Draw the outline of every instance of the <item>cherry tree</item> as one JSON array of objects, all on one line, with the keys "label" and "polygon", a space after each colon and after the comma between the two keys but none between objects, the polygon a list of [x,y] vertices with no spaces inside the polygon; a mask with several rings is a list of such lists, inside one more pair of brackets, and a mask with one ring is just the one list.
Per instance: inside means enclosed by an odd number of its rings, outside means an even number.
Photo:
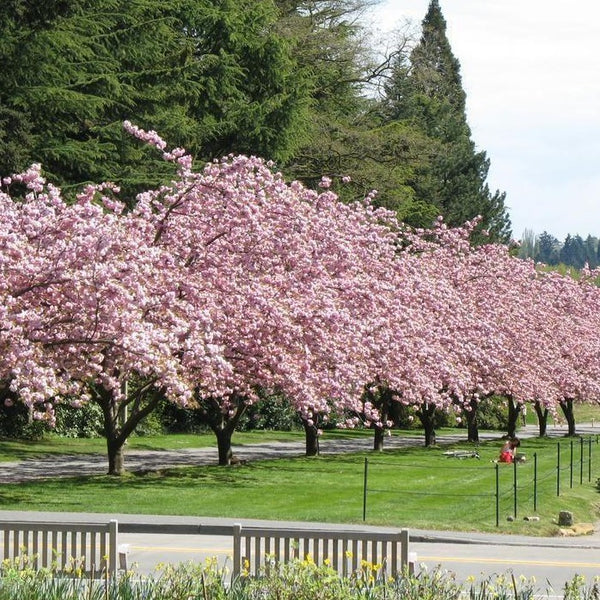
[{"label": "cherry tree", "polygon": [[[14,216],[9,225],[4,220],[5,250],[2,268],[4,285],[14,317],[19,329],[18,343],[36,354],[29,359],[4,354],[10,365],[5,381],[10,380],[11,389],[28,405],[44,405],[47,420],[53,421],[52,400],[72,398],[75,405],[94,400],[103,408],[110,474],[120,474],[123,469],[122,446],[139,421],[153,409],[160,393],[185,403],[187,390],[178,375],[178,363],[173,355],[173,341],[178,333],[177,322],[169,317],[169,291],[165,277],[170,258],[148,242],[147,235],[154,232],[122,213],[122,206],[106,194],[103,186],[89,186],[73,205],[66,204],[54,186],[46,186],[36,165],[24,175],[5,180],[5,186],[23,182],[29,190],[23,201],[14,201],[5,195],[6,213]],[[124,396],[125,383],[134,377],[143,382],[129,397]],[[20,243],[19,253],[15,248],[17,239]]]},{"label": "cherry tree", "polygon": [[[379,288],[390,285],[378,275],[395,250],[395,237],[385,222],[391,215],[366,204],[344,205],[328,190],[329,180],[322,180],[323,192],[312,192],[296,181],[289,184],[264,161],[254,157],[234,156],[207,165],[200,173],[192,171],[190,158],[179,150],[166,152],[164,143],[152,132],[145,132],[127,123],[128,130],[163,150],[165,158],[179,163],[179,178],[172,185],[140,195],[135,213],[154,223],[156,243],[176,257],[186,271],[178,293],[189,304],[188,322],[202,325],[190,328],[181,341],[180,359],[196,401],[217,436],[220,464],[231,461],[231,436],[246,407],[255,400],[257,387],[284,392],[311,428],[317,414],[327,415],[332,405],[358,410],[361,387],[366,377],[373,328],[382,326],[380,309],[374,310]],[[195,354],[197,333],[204,336],[206,323],[210,323],[213,342],[224,356],[223,368],[210,379]]]},{"label": "cherry tree", "polygon": [[2,180],[0,238],[0,343],[0,379],[7,401],[19,397],[38,417],[52,422],[54,401],[97,402],[103,410],[110,474],[123,472],[123,442],[163,397],[201,411],[216,435],[220,465],[230,463],[232,434],[259,389],[283,393],[301,415],[307,434],[307,454],[317,452],[318,422],[327,421],[331,412],[352,414],[341,426],[354,426],[361,420],[375,429],[375,448],[381,448],[392,401],[414,407],[424,426],[426,444],[435,443],[434,411],[460,410],[469,423],[469,439],[476,439],[476,411],[480,399],[497,393],[509,399],[513,417],[526,401],[543,410],[569,409],[574,400],[598,397],[600,378],[597,332],[600,295],[590,272],[580,281],[540,270],[533,262],[515,258],[508,247],[496,244],[473,247],[469,238],[477,220],[451,229],[440,220],[432,230],[411,230],[396,222],[392,214],[371,204],[372,195],[355,204],[342,204],[330,190],[331,180],[323,178],[320,191],[312,191],[297,182],[286,183],[269,162],[254,157],[230,156],[194,171],[190,156],[182,149],[169,150],[157,134],[125,123],[126,130],[158,149],[178,169],[172,183],[140,194],[132,211],[125,211],[114,185],[88,185],[71,206],[62,199],[60,191],[44,181],[38,164],[22,174]]}]

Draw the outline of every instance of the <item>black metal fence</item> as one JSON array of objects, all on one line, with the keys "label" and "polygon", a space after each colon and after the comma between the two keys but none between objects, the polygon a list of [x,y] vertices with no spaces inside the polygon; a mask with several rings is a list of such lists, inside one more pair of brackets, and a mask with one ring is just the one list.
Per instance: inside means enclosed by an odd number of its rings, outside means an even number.
[{"label": "black metal fence", "polygon": [[[467,466],[460,465],[428,466],[429,469],[460,469],[494,471],[494,479],[485,478],[490,484],[481,484],[476,492],[463,490],[459,493],[449,493],[447,490],[420,492],[396,489],[391,483],[384,488],[370,484],[370,469],[376,469],[380,463],[376,460],[364,459],[363,487],[363,521],[366,521],[370,494],[390,493],[407,495],[416,492],[420,497],[442,495],[447,498],[455,495],[462,502],[479,498],[488,498],[493,510],[489,511],[490,518],[494,514],[496,525],[499,526],[501,506],[510,506],[514,520],[519,516],[519,510],[527,510],[538,511],[539,493],[542,488],[547,495],[549,489],[554,487],[558,497],[567,484],[572,489],[576,483],[581,485],[592,481],[594,447],[599,443],[597,436],[558,441],[554,460],[546,453],[543,460],[538,460],[538,454],[534,452],[532,460],[507,464],[475,465],[471,463]],[[460,458],[472,457],[474,453],[458,451],[454,455]],[[385,468],[389,469],[390,463],[386,461]],[[404,463],[401,468],[408,468]]]}]

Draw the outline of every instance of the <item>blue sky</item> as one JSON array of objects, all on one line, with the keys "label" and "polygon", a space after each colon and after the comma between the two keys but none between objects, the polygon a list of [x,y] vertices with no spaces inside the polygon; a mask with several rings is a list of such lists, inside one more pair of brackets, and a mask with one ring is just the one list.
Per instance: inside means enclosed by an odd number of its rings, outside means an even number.
[{"label": "blue sky", "polygon": [[[567,234],[594,235],[600,238],[600,5],[590,0],[548,2],[544,0],[439,0],[448,27],[447,34],[454,54],[460,63],[463,86],[467,94],[467,117],[477,149],[485,150],[491,162],[488,180],[491,189],[505,191],[514,237],[518,240],[526,228],[537,234],[547,231],[562,241]],[[385,36],[411,21],[417,34],[430,0],[381,0],[377,7],[369,9],[365,16],[372,24],[375,37]]]}]

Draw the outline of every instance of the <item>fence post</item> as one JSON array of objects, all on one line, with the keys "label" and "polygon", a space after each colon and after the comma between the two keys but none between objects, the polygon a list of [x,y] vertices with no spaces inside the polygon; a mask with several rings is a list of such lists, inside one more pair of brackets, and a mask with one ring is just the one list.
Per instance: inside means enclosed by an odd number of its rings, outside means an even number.
[{"label": "fence post", "polygon": [[588,440],[588,482],[591,482],[592,464],[592,440],[591,436]]},{"label": "fence post", "polygon": [[[116,576],[118,567],[117,559],[118,555],[118,521],[112,518],[109,522],[109,527],[110,549],[108,559],[108,567],[107,571],[110,575],[112,577]],[[71,533],[72,541],[75,534]],[[66,537],[62,539],[66,541]]]},{"label": "fence post", "polygon": [[582,436],[580,439],[580,486],[583,482],[583,472],[584,452],[584,441]]},{"label": "fence post", "polygon": [[573,486],[573,439],[571,439],[570,442],[570,488],[574,487]]},{"label": "fence post", "polygon": [[518,501],[517,496],[517,462],[513,460],[513,477],[514,499],[514,517],[516,520],[517,516],[517,505]]},{"label": "fence post", "polygon": [[557,442],[557,496],[560,496],[560,442]]},{"label": "fence post", "polygon": [[232,576],[234,580],[239,577],[241,573],[243,559],[241,555],[241,537],[242,525],[239,523],[233,523],[233,565]]},{"label": "fence post", "polygon": [[367,488],[368,466],[368,459],[369,458],[365,457],[364,464],[364,473],[363,496],[363,523],[366,519],[367,496]]},{"label": "fence post", "polygon": [[534,453],[534,495],[533,493],[534,499],[533,497],[534,503],[534,512],[537,512],[537,453],[538,452]]},{"label": "fence post", "polygon": [[499,524],[499,466],[497,462],[495,465],[496,493],[496,525],[498,528]]}]

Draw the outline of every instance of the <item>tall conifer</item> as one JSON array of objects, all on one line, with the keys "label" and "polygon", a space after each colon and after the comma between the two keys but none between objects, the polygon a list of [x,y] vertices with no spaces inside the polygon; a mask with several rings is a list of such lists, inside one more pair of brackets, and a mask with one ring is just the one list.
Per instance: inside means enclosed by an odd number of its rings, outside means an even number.
[{"label": "tall conifer", "polygon": [[507,242],[511,234],[509,218],[504,204],[505,194],[498,191],[492,194],[486,182],[490,163],[485,152],[476,150],[466,116],[466,95],[462,85],[459,62],[453,54],[446,33],[446,24],[438,0],[431,0],[427,13],[422,23],[422,36],[409,55],[398,55],[391,76],[385,89],[384,112],[388,120],[407,122],[421,130],[431,140],[429,160],[422,162],[411,183],[417,197],[427,205],[434,205],[450,225],[458,225],[478,215],[483,218],[481,227],[490,231],[490,240]]}]

